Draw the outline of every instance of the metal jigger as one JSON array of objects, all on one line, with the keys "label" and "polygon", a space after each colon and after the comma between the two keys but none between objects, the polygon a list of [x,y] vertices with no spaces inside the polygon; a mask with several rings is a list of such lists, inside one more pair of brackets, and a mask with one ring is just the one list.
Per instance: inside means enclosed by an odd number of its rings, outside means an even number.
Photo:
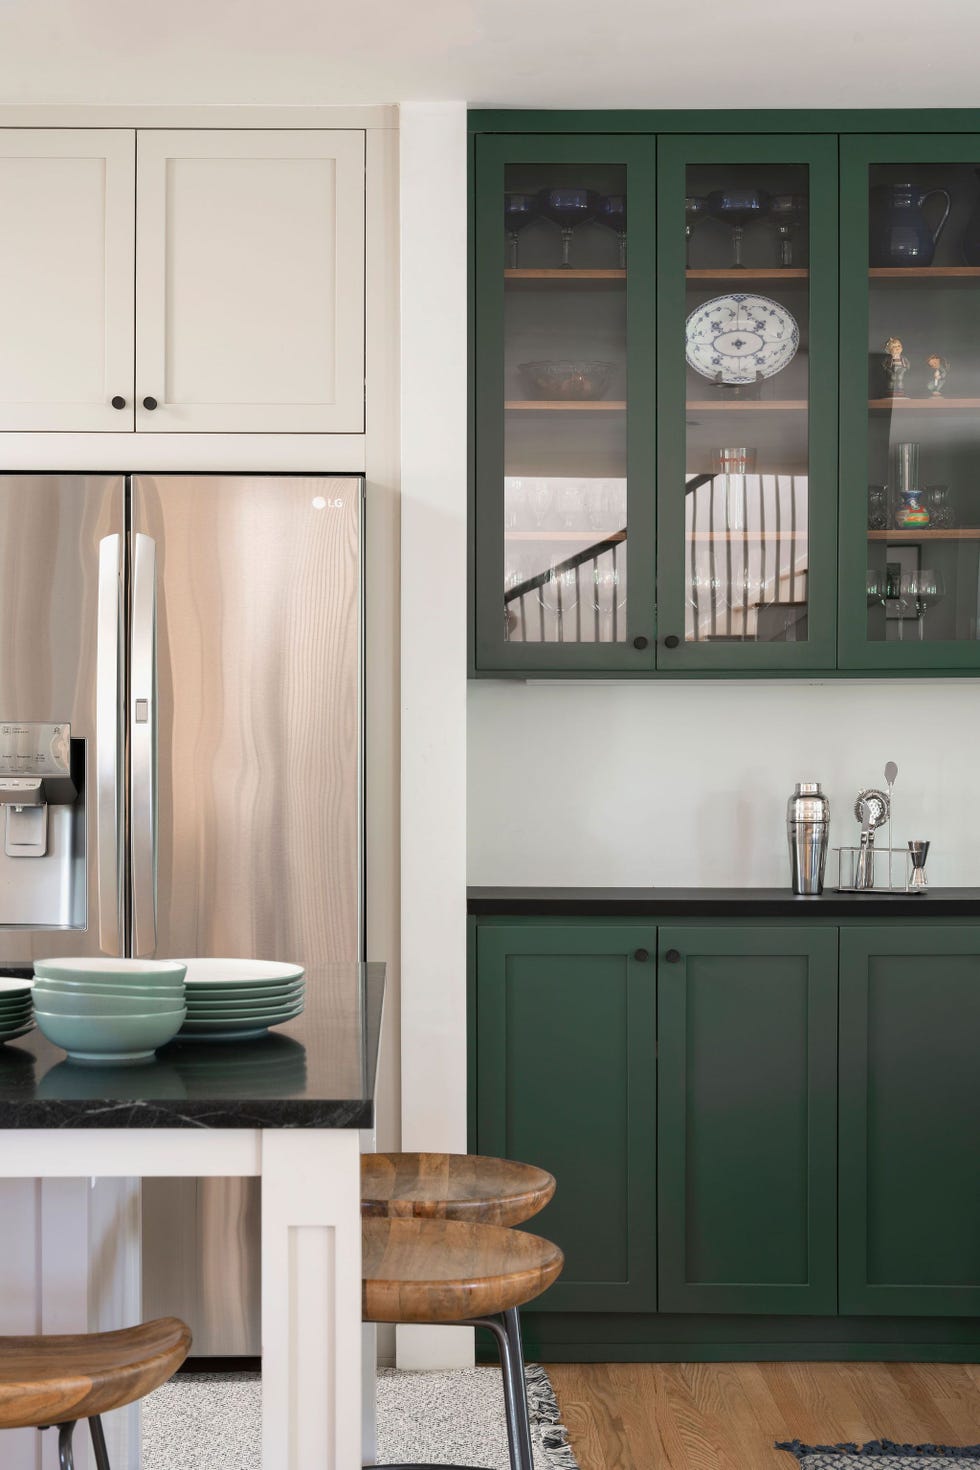
[{"label": "metal jigger", "polygon": [[925,871],[925,866],[930,846],[930,841],[924,841],[908,840],[908,848],[912,859],[913,871],[910,886],[914,889],[922,889],[928,887],[928,882]]}]

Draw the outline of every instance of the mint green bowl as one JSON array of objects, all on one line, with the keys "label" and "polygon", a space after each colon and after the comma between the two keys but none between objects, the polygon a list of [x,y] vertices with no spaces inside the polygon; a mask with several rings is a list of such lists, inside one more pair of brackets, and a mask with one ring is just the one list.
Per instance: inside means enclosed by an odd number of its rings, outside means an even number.
[{"label": "mint green bowl", "polygon": [[36,1014],[38,1027],[49,1040],[66,1051],[72,1060],[85,1063],[102,1062],[143,1061],[151,1058],[156,1050],[174,1037],[183,1023],[186,1013],[184,1007],[163,1014],[114,1016]]},{"label": "mint green bowl", "polygon": [[34,981],[33,992],[35,996],[45,994],[78,995],[88,994],[115,995],[122,994],[137,997],[155,997],[173,999],[175,1004],[182,1003],[186,985],[180,981],[168,981],[153,985],[138,985],[119,982],[115,984],[106,984],[84,981],[66,981],[44,978],[39,978]]},{"label": "mint green bowl", "polygon": [[98,995],[92,994],[68,995],[52,992],[38,992],[35,997],[34,1014],[110,1017],[120,1016],[172,1014],[184,1004],[182,998],[150,996],[129,996],[126,992]]},{"label": "mint green bowl", "polygon": [[35,961],[34,970],[37,977],[68,982],[88,982],[103,985],[126,984],[150,986],[184,981],[187,967],[182,961],[101,957],[57,958]]}]

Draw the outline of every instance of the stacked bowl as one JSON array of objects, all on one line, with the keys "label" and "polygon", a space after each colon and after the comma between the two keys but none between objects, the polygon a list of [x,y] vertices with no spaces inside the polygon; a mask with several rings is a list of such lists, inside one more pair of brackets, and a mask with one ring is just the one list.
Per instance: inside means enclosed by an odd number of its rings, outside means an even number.
[{"label": "stacked bowl", "polygon": [[269,1027],[285,1023],[302,1013],[305,997],[304,968],[296,964],[240,959],[199,958],[186,960],[187,1017],[180,1034],[182,1040],[217,1041],[242,1041],[265,1035]]},{"label": "stacked bowl", "polygon": [[34,1009],[40,1031],[50,1040],[67,1051],[71,1061],[93,1064],[145,1061],[177,1034],[185,1017],[185,966],[181,961],[99,958],[54,959],[35,962]]},{"label": "stacked bowl", "polygon": [[30,980],[0,975],[0,1044],[25,1034],[33,1028],[32,984]]}]

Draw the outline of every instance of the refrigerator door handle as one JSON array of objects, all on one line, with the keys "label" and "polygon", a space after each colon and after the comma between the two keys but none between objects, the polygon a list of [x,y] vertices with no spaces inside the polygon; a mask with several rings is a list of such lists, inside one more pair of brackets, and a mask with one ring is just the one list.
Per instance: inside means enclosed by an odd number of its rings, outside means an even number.
[{"label": "refrigerator door handle", "polygon": [[95,789],[99,943],[104,953],[116,955],[122,952],[124,933],[124,897],[122,877],[124,873],[122,756],[123,746],[123,616],[122,537],[113,533],[99,542],[97,625]]},{"label": "refrigerator door handle", "polygon": [[133,952],[136,956],[152,954],[156,949],[157,783],[156,580],[156,543],[152,538],[137,532],[133,539],[130,688],[130,823],[131,845]]}]

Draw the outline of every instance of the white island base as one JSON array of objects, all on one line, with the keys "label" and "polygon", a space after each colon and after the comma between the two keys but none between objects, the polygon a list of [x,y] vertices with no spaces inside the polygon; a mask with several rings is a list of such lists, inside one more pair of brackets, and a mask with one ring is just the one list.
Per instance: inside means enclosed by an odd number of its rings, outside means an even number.
[{"label": "white island base", "polygon": [[[128,1325],[140,1318],[138,1213],[135,1181],[142,1177],[260,1176],[261,1180],[262,1470],[355,1470],[362,1465],[362,1432],[366,1431],[365,1459],[371,1459],[371,1425],[362,1421],[362,1361],[359,1131],[355,1128],[230,1129],[122,1127],[115,1129],[7,1129],[0,1131],[0,1223],[5,1279],[17,1261],[23,1286],[20,1304],[8,1294],[0,1312],[0,1333],[74,1332]],[[46,1470],[57,1465],[56,1435],[0,1430],[0,1464],[4,1470]],[[140,1470],[138,1410],[122,1410],[105,1420],[112,1470]],[[89,1470],[88,1431],[81,1423],[76,1431],[76,1470]],[[38,1181],[19,1196],[28,1208],[25,1215],[7,1181]]]}]

